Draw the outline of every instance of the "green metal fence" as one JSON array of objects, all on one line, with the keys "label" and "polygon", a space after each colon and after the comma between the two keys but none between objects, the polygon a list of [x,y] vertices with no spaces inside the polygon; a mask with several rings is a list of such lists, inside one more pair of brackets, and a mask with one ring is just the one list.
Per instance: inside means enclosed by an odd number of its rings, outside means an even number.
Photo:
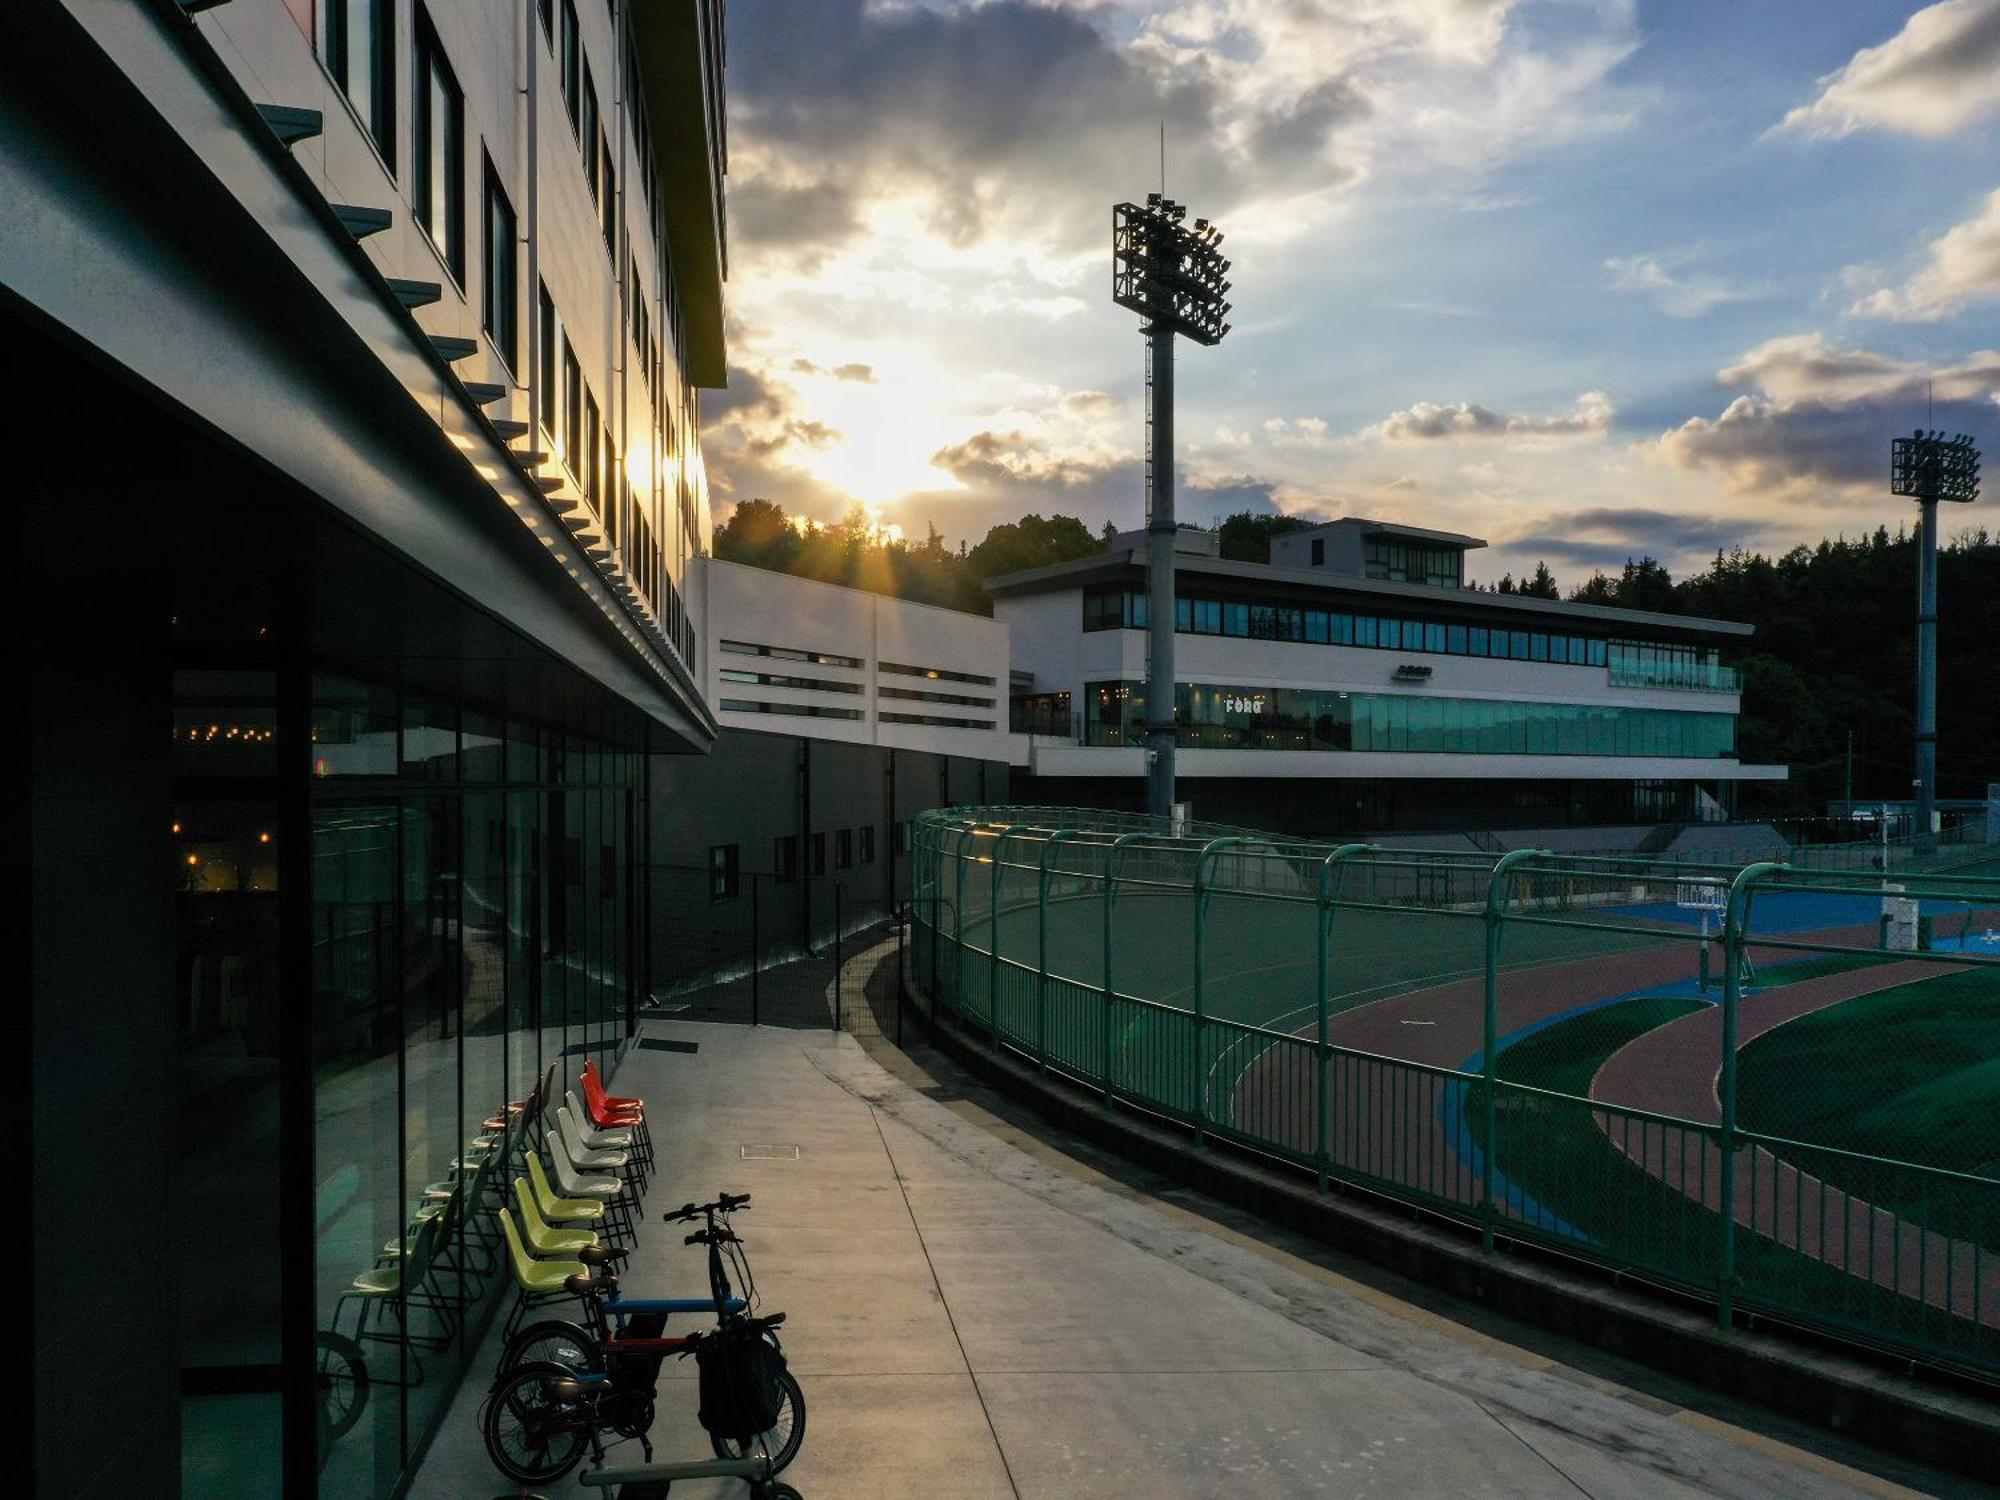
[{"label": "green metal fence", "polygon": [[1495,856],[1338,846],[1077,809],[1009,808],[926,815],[917,829],[911,974],[938,1009],[1113,1103],[1139,1109],[1310,1173],[1408,1202],[1476,1229],[1484,1245],[1525,1240],[1709,1299],[1725,1327],[1748,1314],[1800,1325],[1980,1378],[2000,1379],[2000,878],[1976,872],[1987,849],[1956,848],[1955,868],[1832,869],[1512,851]]}]

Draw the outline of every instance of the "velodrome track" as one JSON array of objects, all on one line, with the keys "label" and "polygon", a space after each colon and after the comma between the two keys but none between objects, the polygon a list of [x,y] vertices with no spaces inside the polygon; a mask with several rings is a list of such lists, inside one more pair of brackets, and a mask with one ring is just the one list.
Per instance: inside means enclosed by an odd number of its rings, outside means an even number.
[{"label": "velodrome track", "polygon": [[[1829,1185],[1758,1147],[1739,1150],[1734,1195],[1736,1221],[1786,1249],[1901,1294],[2000,1328],[2000,1255],[1928,1230]],[[1330,1080],[1328,1148],[1337,1167],[1473,1212],[1478,1210],[1483,1162],[1466,1114],[1466,1084],[1341,1057]],[[1676,940],[1633,951],[1502,970],[1498,998],[1502,1048],[1552,1022],[1639,995],[1692,987],[1698,964],[1696,944]],[[1711,1005],[1627,1043],[1598,1070],[1589,1096],[1599,1103],[1706,1124],[1719,1122],[1720,1008]],[[1380,998],[1330,1018],[1328,1040],[1341,1048],[1463,1073],[1483,1068],[1482,980],[1470,977]],[[1949,965],[1910,960],[1873,964],[1746,994],[1739,1017],[1739,1048],[1792,1019],[1844,1001],[1949,972]],[[1635,1126],[1622,1114],[1591,1112],[1604,1137],[1657,1181],[1710,1212],[1721,1212],[1721,1152],[1700,1133]],[[1248,1063],[1228,1093],[1232,1121],[1247,1132],[1309,1152],[1315,1128],[1311,1100],[1259,1074],[1285,1065],[1267,1048]],[[1567,1238],[1590,1238],[1567,1221],[1561,1201],[1540,1201],[1508,1181],[1496,1164],[1496,1206],[1503,1216]],[[1864,950],[1876,939],[1868,926],[1785,932],[1788,940]],[[1750,956],[1760,969],[1800,958],[1799,953],[1751,946]]]}]

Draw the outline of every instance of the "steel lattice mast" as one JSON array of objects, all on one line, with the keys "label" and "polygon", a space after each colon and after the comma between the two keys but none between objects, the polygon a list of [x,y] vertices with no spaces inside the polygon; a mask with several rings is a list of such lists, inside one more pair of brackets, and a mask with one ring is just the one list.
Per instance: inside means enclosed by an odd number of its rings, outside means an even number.
[{"label": "steel lattice mast", "polygon": [[1223,233],[1203,218],[1186,227],[1184,206],[1153,193],[1143,207],[1128,202],[1114,206],[1113,300],[1140,315],[1147,342],[1147,417],[1149,656],[1146,694],[1147,808],[1158,816],[1171,816],[1174,804],[1175,690],[1174,480],[1173,475],[1174,383],[1173,338],[1178,332],[1205,346],[1215,346],[1228,332],[1228,260],[1219,253]]},{"label": "steel lattice mast", "polygon": [[1980,454],[1966,433],[1947,439],[1942,432],[1919,429],[1910,437],[1892,441],[1892,493],[1917,499],[1921,507],[1916,625],[1916,681],[1913,790],[1915,797],[1914,851],[1919,854],[1933,853],[1936,792],[1936,683],[1938,502],[1970,503],[1978,495]]}]

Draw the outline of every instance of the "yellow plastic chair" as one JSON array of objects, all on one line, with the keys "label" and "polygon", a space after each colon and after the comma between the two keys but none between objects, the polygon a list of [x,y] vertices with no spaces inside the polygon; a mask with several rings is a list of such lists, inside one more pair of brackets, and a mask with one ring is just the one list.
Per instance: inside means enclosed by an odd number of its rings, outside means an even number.
[{"label": "yellow plastic chair", "polygon": [[537,1257],[568,1256],[597,1243],[597,1235],[589,1229],[571,1228],[556,1228],[549,1223],[539,1210],[525,1178],[516,1176],[512,1185],[521,1233],[530,1251]]},{"label": "yellow plastic chair", "polygon": [[526,1152],[527,1174],[538,1210],[545,1220],[559,1227],[575,1227],[599,1222],[605,1215],[605,1204],[593,1199],[571,1198],[558,1195],[549,1181],[538,1152]]}]

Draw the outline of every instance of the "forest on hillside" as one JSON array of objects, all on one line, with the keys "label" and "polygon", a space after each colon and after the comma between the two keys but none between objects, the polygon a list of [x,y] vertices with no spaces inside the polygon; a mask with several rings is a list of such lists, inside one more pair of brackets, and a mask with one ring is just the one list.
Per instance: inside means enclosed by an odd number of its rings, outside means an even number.
[{"label": "forest on hillside", "polygon": [[[1915,548],[1913,536],[1883,528],[1860,538],[1827,539],[1774,557],[1742,550],[1719,552],[1703,571],[1677,579],[1652,557],[1634,558],[1615,574],[1596,573],[1565,590],[1545,565],[1523,580],[1504,577],[1490,587],[1502,592],[1749,622],[1757,632],[1733,657],[1745,676],[1738,752],[1744,761],[1790,765],[1788,783],[1746,787],[1746,813],[1811,816],[1847,792],[1851,748],[1852,792],[1859,799],[1909,796],[1912,727]],[[1074,517],[1031,515],[994,527],[975,545],[950,548],[935,531],[917,543],[886,533],[858,512],[833,525],[794,521],[775,503],[741,502],[715,533],[714,552],[720,558],[962,610],[991,613],[983,583],[1001,574],[1090,555],[1107,547],[1112,528],[1095,533]],[[2000,776],[2000,543],[1980,528],[1948,540],[1939,560],[1939,796],[1978,797]],[[1219,529],[1222,555],[1244,561],[1267,561],[1271,536],[1312,523],[1301,518],[1243,513],[1225,518]]]}]

